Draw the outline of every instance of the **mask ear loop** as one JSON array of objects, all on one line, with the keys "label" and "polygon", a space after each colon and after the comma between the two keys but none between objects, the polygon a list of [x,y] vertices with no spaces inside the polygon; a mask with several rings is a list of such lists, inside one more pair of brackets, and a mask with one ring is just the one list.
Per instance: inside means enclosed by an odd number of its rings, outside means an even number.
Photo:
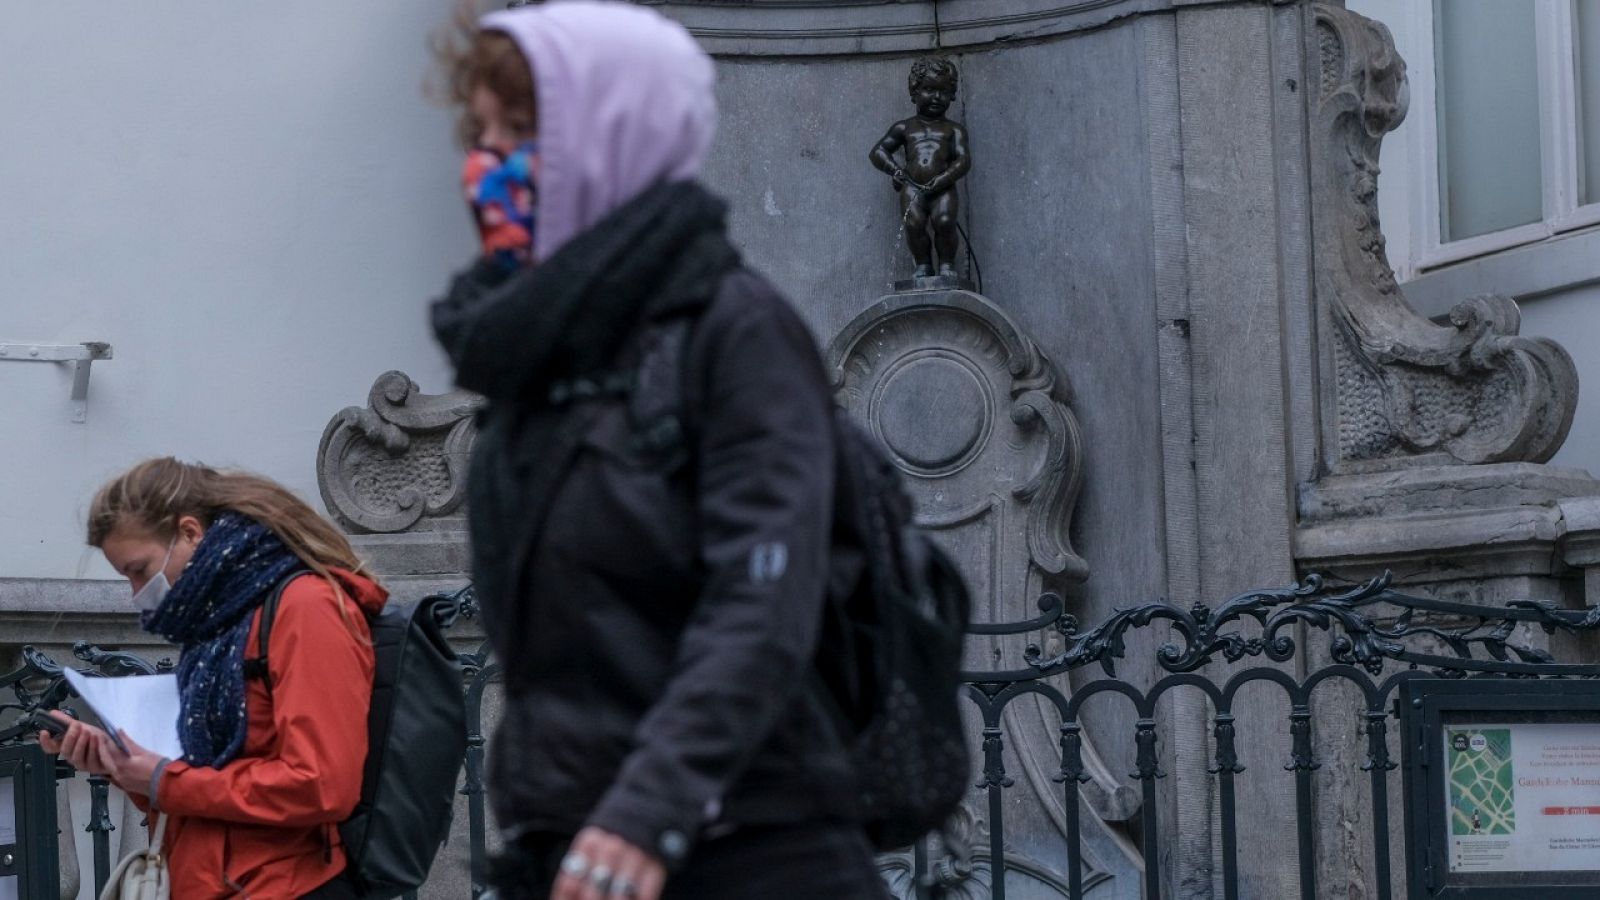
[{"label": "mask ear loop", "polygon": [[[170,543],[166,554],[158,570],[157,574],[164,578],[167,566],[169,565],[179,535],[175,533],[174,537]],[[135,590],[134,595],[136,598],[140,592]],[[171,579],[167,579],[170,590],[171,583]],[[152,580],[156,576],[152,576]]]}]

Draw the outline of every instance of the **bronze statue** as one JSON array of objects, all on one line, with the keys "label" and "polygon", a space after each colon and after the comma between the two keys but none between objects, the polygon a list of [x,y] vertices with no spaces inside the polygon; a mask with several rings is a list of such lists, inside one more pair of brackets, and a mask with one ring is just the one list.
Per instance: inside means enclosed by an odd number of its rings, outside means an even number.
[{"label": "bronze statue", "polygon": [[[873,165],[891,176],[893,186],[900,194],[906,240],[916,264],[915,277],[933,276],[936,250],[938,275],[955,277],[954,261],[959,244],[957,219],[959,203],[955,185],[971,168],[965,127],[944,117],[958,90],[959,74],[952,61],[942,57],[922,57],[913,64],[909,78],[909,90],[918,114],[895,123],[869,153]],[[903,152],[904,164],[896,160],[896,151]]]}]

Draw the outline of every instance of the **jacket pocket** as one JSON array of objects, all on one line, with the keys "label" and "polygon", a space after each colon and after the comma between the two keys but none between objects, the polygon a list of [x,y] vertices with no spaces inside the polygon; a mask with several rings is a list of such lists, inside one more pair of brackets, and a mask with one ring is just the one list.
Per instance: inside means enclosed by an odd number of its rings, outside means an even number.
[{"label": "jacket pocket", "polygon": [[655,589],[681,587],[683,581],[693,577],[698,542],[693,491],[686,464],[665,462],[635,447],[624,410],[607,410],[585,434],[575,460],[554,500],[546,536],[549,547],[566,560],[617,585],[648,586]]},{"label": "jacket pocket", "polygon": [[630,471],[653,474],[669,481],[677,480],[687,469],[690,458],[687,435],[665,419],[636,424],[623,404],[617,404],[601,413],[585,434],[581,443],[581,452],[598,455],[614,465]]}]

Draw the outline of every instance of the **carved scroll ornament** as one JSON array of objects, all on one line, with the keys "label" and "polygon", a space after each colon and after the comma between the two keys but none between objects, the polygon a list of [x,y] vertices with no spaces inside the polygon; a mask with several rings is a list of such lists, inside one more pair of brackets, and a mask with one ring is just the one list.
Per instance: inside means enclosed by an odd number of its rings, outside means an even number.
[{"label": "carved scroll ornament", "polygon": [[[911,480],[924,525],[939,531],[955,531],[979,524],[993,534],[981,541],[981,558],[999,552],[1008,563],[1007,546],[1026,547],[1019,562],[1030,562],[1042,573],[1078,582],[1088,575],[1088,565],[1072,548],[1069,531],[1083,475],[1082,432],[1069,405],[1067,384],[1038,349],[1001,310],[976,293],[954,290],[894,294],[857,316],[834,340],[827,355],[840,401],[879,438]],[[1023,595],[1023,584],[1005,585],[982,578],[976,586],[981,596],[1010,599]]]},{"label": "carved scroll ornament", "polygon": [[426,395],[406,374],[393,370],[379,377],[371,389],[367,408],[349,407],[334,416],[324,432],[318,454],[318,482],[326,506],[345,528],[356,533],[392,533],[418,529],[457,513],[465,497],[467,464],[474,435],[473,416],[483,401],[475,395],[460,390],[438,395]]},{"label": "carved scroll ornament", "polygon": [[1420,316],[1403,297],[1387,259],[1377,206],[1378,157],[1383,135],[1400,125],[1409,104],[1405,67],[1385,26],[1342,8],[1318,4],[1314,13],[1320,73],[1312,138],[1320,156],[1313,175],[1318,297],[1327,309],[1325,344],[1331,348],[1333,426],[1329,443],[1337,448],[1336,465],[1436,455],[1443,462],[1547,461],[1564,442],[1576,405],[1577,375],[1569,355],[1552,340],[1519,336],[1520,314],[1510,297],[1479,295],[1456,306],[1444,326]]}]

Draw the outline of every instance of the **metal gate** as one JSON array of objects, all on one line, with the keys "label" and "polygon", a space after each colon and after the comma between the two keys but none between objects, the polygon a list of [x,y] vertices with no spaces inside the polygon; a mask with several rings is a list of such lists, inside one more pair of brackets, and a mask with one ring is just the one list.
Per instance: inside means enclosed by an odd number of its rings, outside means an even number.
[{"label": "metal gate", "polygon": [[[1037,616],[1020,622],[972,625],[970,639],[1021,643],[1016,666],[963,673],[978,732],[972,735],[980,771],[974,773],[975,803],[987,817],[986,835],[976,847],[951,834],[907,851],[897,890],[919,898],[1007,897],[1009,871],[1005,795],[1014,784],[1005,764],[1007,734],[1002,713],[1021,697],[1042,697],[1059,715],[1059,769],[1055,776],[1065,799],[1066,837],[1047,881],[1072,900],[1093,895],[1085,882],[1079,785],[1090,780],[1084,757],[1084,703],[1102,694],[1118,694],[1131,710],[1133,758],[1124,762],[1143,802],[1134,839],[1146,860],[1158,860],[1173,827],[1160,816],[1161,730],[1157,701],[1179,688],[1199,691],[1210,701],[1209,777],[1214,781],[1221,868],[1218,880],[1224,900],[1240,897],[1240,811],[1235,782],[1240,773],[1238,696],[1253,684],[1271,685],[1287,699],[1289,747],[1283,765],[1293,776],[1298,860],[1280,864],[1297,866],[1302,900],[1317,898],[1315,773],[1323,763],[1314,750],[1314,698],[1341,682],[1357,700],[1343,713],[1357,718],[1366,736],[1362,765],[1369,781],[1372,875],[1369,895],[1388,900],[1401,835],[1392,827],[1390,795],[1398,764],[1390,727],[1400,685],[1421,678],[1587,679],[1600,677],[1600,663],[1560,663],[1528,638],[1562,634],[1578,637],[1600,630],[1600,608],[1568,609],[1527,601],[1492,607],[1405,594],[1392,589],[1387,575],[1358,586],[1331,586],[1315,575],[1285,589],[1244,592],[1215,606],[1151,602],[1122,610],[1098,625],[1084,629],[1057,594],[1040,598]],[[466,796],[473,896],[481,892],[487,867],[488,823],[485,807],[483,699],[499,672],[485,645],[463,656],[469,739],[461,792]],[[69,698],[59,664],[30,647],[23,650],[22,667],[0,679],[16,699],[0,704],[0,716],[59,705]],[[109,820],[105,780],[90,777],[96,892],[109,872]],[[79,643],[73,653],[85,670],[107,675],[155,672],[158,667],[144,660]],[[1129,637],[1147,628],[1166,628],[1165,642],[1148,661],[1128,655]],[[1160,865],[1146,865],[1142,894],[1151,900],[1165,896]],[[1118,663],[1155,675],[1146,689],[1116,674]],[[471,586],[452,595],[462,616],[476,615]],[[0,730],[0,746],[27,741],[30,736],[15,724]],[[1063,678],[1099,666],[1099,676],[1063,684]]]}]

